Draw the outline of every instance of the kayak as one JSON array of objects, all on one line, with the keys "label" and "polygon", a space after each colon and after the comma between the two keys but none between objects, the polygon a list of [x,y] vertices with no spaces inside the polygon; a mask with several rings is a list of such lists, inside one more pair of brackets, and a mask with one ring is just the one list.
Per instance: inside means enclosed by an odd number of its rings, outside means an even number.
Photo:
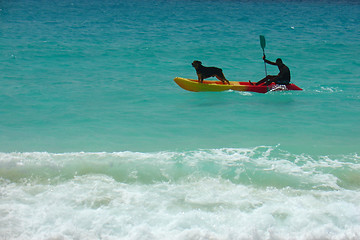
[{"label": "kayak", "polygon": [[249,82],[244,82],[230,81],[230,85],[223,83],[220,81],[210,81],[204,80],[202,84],[197,81],[199,80],[176,77],[174,80],[180,87],[186,90],[195,92],[212,91],[216,92],[223,91],[231,90],[240,91],[247,91],[252,92],[265,93],[270,91],[303,90],[294,84],[284,85],[280,85],[273,83],[267,86],[265,85],[260,85],[256,86],[255,84],[253,85]]}]

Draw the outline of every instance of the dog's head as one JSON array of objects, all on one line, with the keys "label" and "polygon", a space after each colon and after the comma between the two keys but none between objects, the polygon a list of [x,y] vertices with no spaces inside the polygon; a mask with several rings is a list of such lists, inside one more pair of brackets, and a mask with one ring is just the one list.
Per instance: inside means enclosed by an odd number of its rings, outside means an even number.
[{"label": "dog's head", "polygon": [[193,61],[192,66],[196,69],[203,64],[202,63],[201,61],[194,60],[196,61]]}]

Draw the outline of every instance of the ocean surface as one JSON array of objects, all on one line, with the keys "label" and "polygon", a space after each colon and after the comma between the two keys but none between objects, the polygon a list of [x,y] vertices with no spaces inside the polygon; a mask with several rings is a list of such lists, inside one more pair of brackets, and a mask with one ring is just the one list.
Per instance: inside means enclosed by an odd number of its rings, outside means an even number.
[{"label": "ocean surface", "polygon": [[[171,0],[167,1],[143,0],[12,0],[0,2],[0,239],[68,240],[72,239],[191,240],[324,240],[360,240],[360,1],[240,0]],[[291,71],[292,81],[304,91],[274,92],[263,94],[237,91],[196,93],[183,90],[172,81],[176,77],[197,78],[191,62],[198,59],[206,66],[219,66],[230,81],[258,81],[266,75],[258,35],[266,36],[266,57],[273,61],[280,56]],[[267,65],[267,73],[278,74],[278,67]]]}]

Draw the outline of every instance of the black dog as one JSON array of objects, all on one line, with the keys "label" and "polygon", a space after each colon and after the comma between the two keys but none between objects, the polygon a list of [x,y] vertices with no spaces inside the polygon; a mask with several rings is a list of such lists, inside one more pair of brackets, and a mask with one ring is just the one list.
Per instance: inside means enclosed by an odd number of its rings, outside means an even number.
[{"label": "black dog", "polygon": [[222,71],[222,69],[215,67],[206,67],[202,65],[202,62],[198,61],[193,61],[192,66],[196,69],[197,77],[198,75],[198,80],[201,84],[202,83],[204,79],[211,77],[215,77],[224,83],[230,84],[230,83],[225,77]]}]

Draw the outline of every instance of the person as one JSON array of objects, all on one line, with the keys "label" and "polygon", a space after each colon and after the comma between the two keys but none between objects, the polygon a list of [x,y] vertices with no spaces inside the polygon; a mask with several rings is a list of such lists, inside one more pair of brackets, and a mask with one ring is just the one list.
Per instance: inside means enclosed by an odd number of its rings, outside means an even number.
[{"label": "person", "polygon": [[267,75],[267,76],[256,83],[255,84],[255,85],[259,85],[263,83],[265,83],[265,85],[268,85],[272,83],[273,82],[280,85],[286,85],[290,84],[290,79],[291,79],[290,75],[290,71],[288,67],[282,62],[282,59],[278,58],[275,63],[268,60],[267,60],[265,54],[263,57],[264,62],[271,65],[275,65],[278,66],[279,71],[278,75]]}]

